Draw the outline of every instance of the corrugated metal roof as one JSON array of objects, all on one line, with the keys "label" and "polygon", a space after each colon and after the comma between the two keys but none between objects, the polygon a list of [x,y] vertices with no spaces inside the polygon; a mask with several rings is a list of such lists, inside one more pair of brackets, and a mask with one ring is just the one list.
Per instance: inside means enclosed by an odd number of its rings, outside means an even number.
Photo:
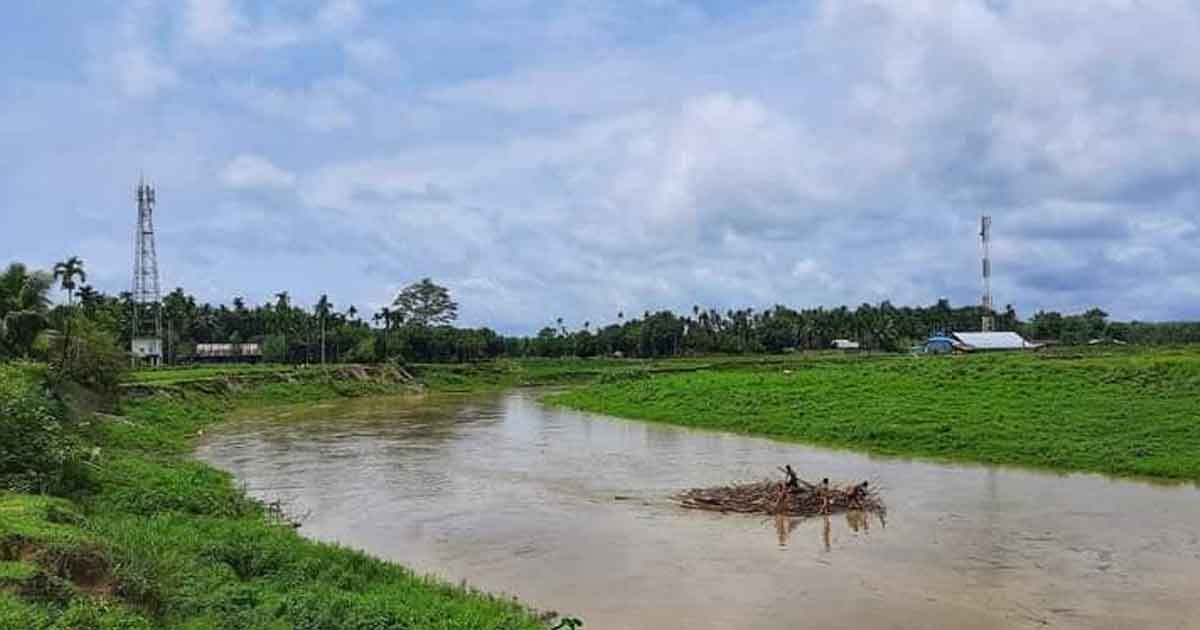
[{"label": "corrugated metal roof", "polygon": [[1034,347],[1015,332],[978,332],[964,333],[956,332],[952,334],[955,339],[976,349],[984,350],[1001,349],[1022,349]]}]

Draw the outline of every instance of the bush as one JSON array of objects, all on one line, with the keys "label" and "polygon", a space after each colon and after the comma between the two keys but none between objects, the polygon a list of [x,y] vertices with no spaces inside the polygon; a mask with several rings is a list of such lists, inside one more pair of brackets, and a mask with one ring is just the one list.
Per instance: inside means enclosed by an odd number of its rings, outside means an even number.
[{"label": "bush", "polygon": [[[71,324],[72,330],[69,346],[65,355],[65,365],[57,365],[60,375],[104,395],[111,395],[115,393],[124,373],[128,367],[128,354],[118,346],[114,337],[107,331],[86,317],[74,317]],[[67,342],[64,335],[54,335],[50,340],[49,358],[54,361],[61,361],[63,356],[63,344]]]},{"label": "bush", "polygon": [[366,336],[358,340],[354,346],[344,357],[345,361],[351,363],[370,363],[376,361],[375,340],[373,336]]},{"label": "bush", "polygon": [[0,490],[57,494],[65,494],[80,488],[86,482],[85,451],[78,437],[65,430],[62,407],[46,395],[45,371],[33,364],[18,364],[0,365]]}]

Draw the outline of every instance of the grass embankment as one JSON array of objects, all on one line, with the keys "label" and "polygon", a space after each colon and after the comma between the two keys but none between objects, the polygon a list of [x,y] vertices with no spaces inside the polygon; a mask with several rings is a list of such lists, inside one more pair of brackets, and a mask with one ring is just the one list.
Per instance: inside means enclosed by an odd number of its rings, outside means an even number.
[{"label": "grass embankment", "polygon": [[613,378],[552,397],[550,401],[580,409],[631,418],[780,438],[891,455],[911,456],[1173,479],[1200,480],[1200,349],[1144,351],[984,355],[945,357],[881,357],[858,360],[810,360],[771,365],[723,365],[724,369],[669,375],[636,374],[628,378]]},{"label": "grass embankment", "polygon": [[[60,403],[48,396],[43,369],[30,365],[0,365],[0,426],[23,432],[25,425],[44,424],[63,439],[32,446],[27,453],[0,447],[0,468],[7,485],[56,491],[68,498],[0,492],[0,629],[166,628],[443,629],[487,628],[528,629],[544,627],[533,614],[516,603],[423,578],[404,568],[350,550],[306,540],[236,488],[227,474],[188,458],[192,436],[236,408],[398,391],[387,383],[330,378],[315,370],[306,379],[261,384],[232,395],[191,393],[155,396],[128,403],[120,417],[103,417],[72,425]],[[67,469],[68,474],[24,470],[31,461],[50,471]]]},{"label": "grass embankment", "polygon": [[[400,368],[432,390],[463,392],[489,391],[514,387],[576,384],[588,382],[602,376],[632,372],[669,373],[711,368],[718,364],[745,363],[748,359],[740,357],[652,360],[594,358],[590,359],[503,359],[482,362],[453,364],[412,364]],[[356,371],[389,369],[374,366],[332,365],[328,367],[267,364],[233,365],[209,365],[140,370],[127,376],[123,385],[126,392],[139,393],[179,392],[188,390],[219,391],[224,387],[209,387],[210,384],[258,387],[270,383],[287,383],[311,378],[314,373],[331,372],[342,377],[341,381],[353,381]]]}]

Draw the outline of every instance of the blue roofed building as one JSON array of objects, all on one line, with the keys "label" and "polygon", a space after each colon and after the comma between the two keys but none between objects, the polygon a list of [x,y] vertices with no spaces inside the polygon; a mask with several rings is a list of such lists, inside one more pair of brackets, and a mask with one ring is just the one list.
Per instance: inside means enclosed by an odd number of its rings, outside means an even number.
[{"label": "blue roofed building", "polygon": [[1029,342],[1015,332],[979,332],[961,333],[954,332],[950,333],[938,333],[928,338],[924,345],[924,352],[931,354],[948,354],[954,352],[997,351],[1028,350],[1036,348],[1040,345]]}]

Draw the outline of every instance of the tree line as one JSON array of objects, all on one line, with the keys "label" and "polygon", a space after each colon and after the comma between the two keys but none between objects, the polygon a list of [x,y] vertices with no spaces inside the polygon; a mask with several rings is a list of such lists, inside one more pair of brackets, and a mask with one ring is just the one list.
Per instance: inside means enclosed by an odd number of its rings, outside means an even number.
[{"label": "tree line", "polygon": [[[697,306],[682,314],[664,310],[628,317],[618,310],[613,321],[600,327],[587,322],[570,329],[560,317],[533,336],[504,336],[491,329],[456,327],[458,306],[447,289],[426,278],[403,288],[390,304],[368,315],[352,305],[340,307],[324,294],[312,305],[297,304],[286,290],[274,295],[274,299],[254,306],[235,296],[228,305],[203,302],[178,287],[163,297],[161,304],[165,361],[171,364],[193,362],[197,343],[259,343],[264,361],[282,363],[356,362],[453,362],[505,357],[619,356],[649,358],[718,353],[771,353],[827,349],[835,339],[853,340],[869,351],[902,351],[940,331],[976,331],[983,313],[978,305],[954,307],[945,298],[929,306],[895,306],[887,301],[850,307],[794,309],[780,304],[768,309],[719,310]],[[129,347],[134,307],[130,292],[108,295],[87,284],[83,261],[73,256],[47,271],[32,270],[19,263],[10,264],[0,276],[0,357],[36,357],[66,365],[115,361],[111,355]],[[1200,343],[1200,322],[1149,323],[1112,321],[1097,307],[1075,315],[1042,310],[1023,322],[1011,305],[995,315],[995,329],[1019,332],[1028,339],[1078,345],[1097,340],[1115,340],[1136,344]],[[56,286],[66,294],[66,302],[53,306],[49,296]]]}]

